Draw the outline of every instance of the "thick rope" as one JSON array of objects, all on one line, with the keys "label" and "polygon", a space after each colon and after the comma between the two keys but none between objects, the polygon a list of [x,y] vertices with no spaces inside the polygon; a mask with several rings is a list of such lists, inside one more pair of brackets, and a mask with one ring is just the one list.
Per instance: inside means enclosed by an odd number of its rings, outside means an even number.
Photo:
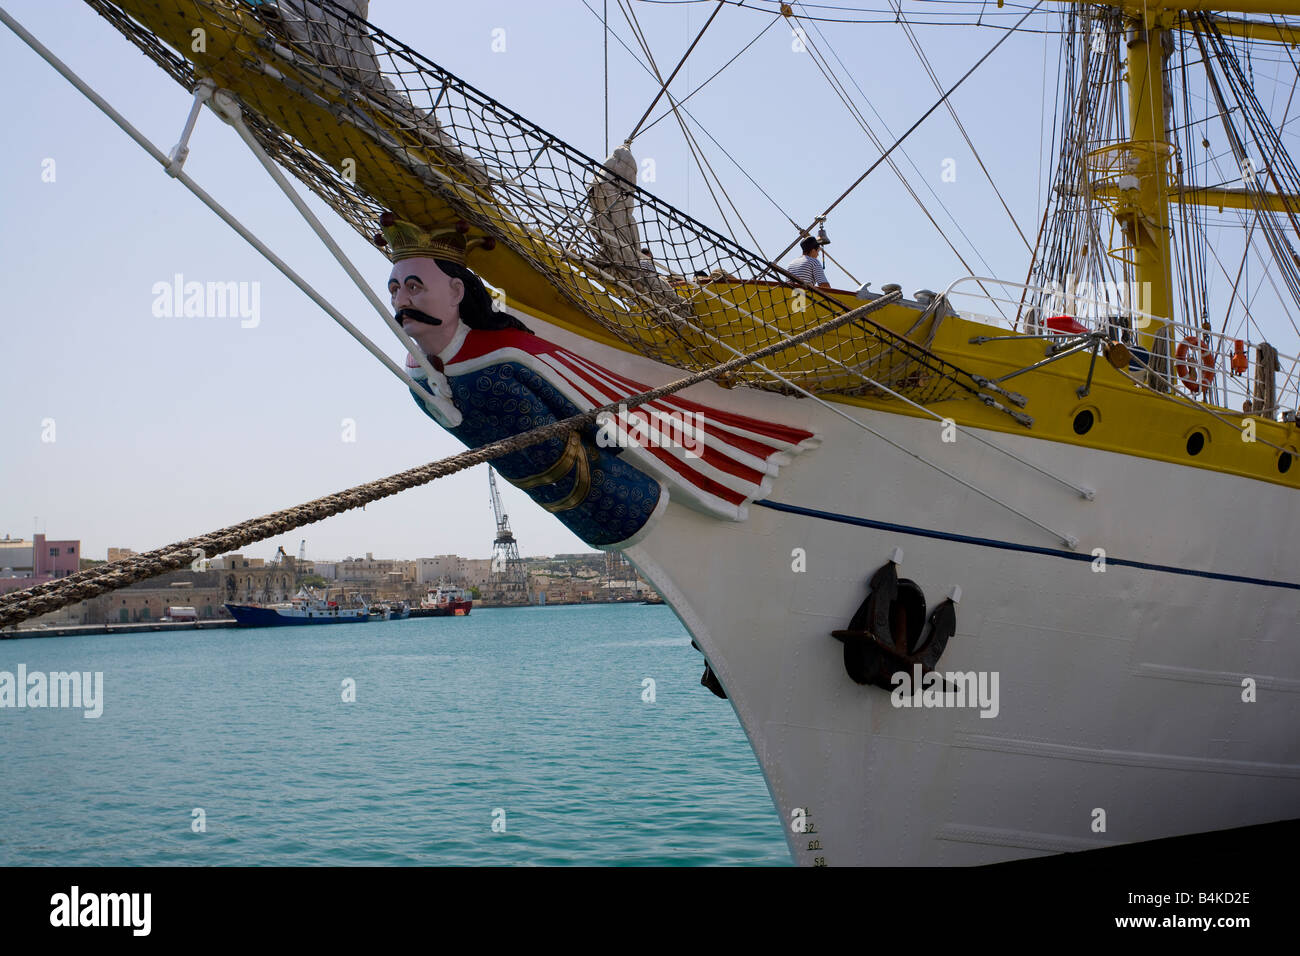
[{"label": "thick rope", "polygon": [[539,428],[378,480],[121,561],[81,571],[67,577],[0,597],[0,627],[5,627],[188,565],[199,559],[215,557],[452,474],[511,453],[595,424],[601,414],[652,402],[693,385],[722,376],[741,367],[834,330],[898,300],[902,293],[894,292],[794,336],[643,393]]}]

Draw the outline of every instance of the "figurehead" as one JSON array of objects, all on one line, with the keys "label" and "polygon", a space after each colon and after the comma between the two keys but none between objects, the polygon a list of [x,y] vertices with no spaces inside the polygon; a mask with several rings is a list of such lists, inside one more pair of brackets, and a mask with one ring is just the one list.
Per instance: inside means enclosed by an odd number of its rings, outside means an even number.
[{"label": "figurehead", "polygon": [[490,331],[514,328],[529,331],[518,319],[494,307],[493,299],[482,282],[465,264],[467,253],[476,248],[490,250],[496,245],[493,237],[470,238],[470,225],[463,220],[426,228],[398,218],[393,212],[384,212],[380,219],[381,232],[373,239],[394,264],[387,283],[397,320],[427,355],[438,355],[455,339],[462,325],[474,330]]}]

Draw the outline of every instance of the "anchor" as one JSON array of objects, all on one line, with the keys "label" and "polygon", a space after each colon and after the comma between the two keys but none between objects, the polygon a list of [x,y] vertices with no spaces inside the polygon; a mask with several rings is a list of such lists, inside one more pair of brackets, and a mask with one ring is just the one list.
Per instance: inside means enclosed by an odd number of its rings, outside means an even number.
[{"label": "anchor", "polygon": [[844,644],[844,662],[847,673],[858,684],[870,684],[888,690],[893,686],[891,678],[898,670],[912,673],[915,665],[920,665],[923,674],[933,670],[956,628],[955,602],[952,598],[942,601],[927,617],[924,592],[913,580],[898,577],[898,564],[892,559],[874,573],[869,584],[869,592],[845,629],[833,631],[832,636]]},{"label": "anchor", "polygon": [[[706,688],[717,697],[721,699],[727,699],[727,695],[720,682],[712,670],[710,663],[706,659],[704,672],[701,677],[700,684]],[[696,641],[692,638],[691,643],[694,648],[702,653],[702,650]]]},{"label": "anchor", "polygon": [[710,664],[706,661],[706,666],[703,674],[700,680],[700,684],[705,687],[717,697],[723,699],[727,699],[727,695],[720,682],[712,670]]}]

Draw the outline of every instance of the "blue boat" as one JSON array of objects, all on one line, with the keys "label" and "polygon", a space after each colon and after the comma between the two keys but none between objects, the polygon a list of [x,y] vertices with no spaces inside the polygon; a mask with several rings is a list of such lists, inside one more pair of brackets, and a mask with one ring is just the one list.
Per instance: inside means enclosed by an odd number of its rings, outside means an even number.
[{"label": "blue boat", "polygon": [[240,604],[226,603],[225,605],[240,627],[292,626],[347,623],[364,623],[370,621],[370,610],[364,603],[359,607],[340,607],[337,602],[321,599],[301,591],[291,601],[268,604]]}]

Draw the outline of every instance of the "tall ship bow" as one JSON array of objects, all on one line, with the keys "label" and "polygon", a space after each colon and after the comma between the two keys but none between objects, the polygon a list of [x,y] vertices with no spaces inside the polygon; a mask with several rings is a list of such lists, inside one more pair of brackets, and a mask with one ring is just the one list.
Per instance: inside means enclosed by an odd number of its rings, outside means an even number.
[{"label": "tall ship bow", "polygon": [[[493,460],[495,469],[592,546],[622,551],[679,615],[704,658],[704,685],[730,702],[756,752],[797,864],[980,864],[1293,818],[1300,807],[1300,582],[1297,360],[1265,340],[1253,316],[1222,310],[1209,294],[1205,209],[1236,209],[1278,270],[1282,297],[1300,301],[1300,178],[1277,122],[1256,98],[1238,55],[1243,43],[1293,45],[1300,37],[1293,2],[1236,0],[1242,16],[1191,3],[1064,4],[1059,20],[1065,74],[1051,193],[1026,274],[1014,279],[970,276],[909,296],[820,288],[640,188],[628,145],[599,161],[570,146],[367,22],[362,0],[87,0],[90,6],[389,256],[392,305],[418,317],[391,326],[410,358],[395,371],[423,414],[473,448],[626,401],[629,408]],[[1226,183],[1193,155],[1208,122],[1222,123],[1231,174]],[[768,349],[764,358],[640,405],[646,390]],[[441,289],[454,300],[445,315],[417,306]]]}]

